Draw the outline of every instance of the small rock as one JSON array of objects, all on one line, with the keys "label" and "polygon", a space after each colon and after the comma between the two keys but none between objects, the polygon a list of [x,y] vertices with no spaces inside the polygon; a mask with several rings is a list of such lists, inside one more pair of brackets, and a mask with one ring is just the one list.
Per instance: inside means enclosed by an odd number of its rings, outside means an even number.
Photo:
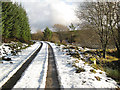
[{"label": "small rock", "polygon": [[87,81],[82,81],[84,83]]},{"label": "small rock", "polygon": [[10,61],[12,59],[6,56],[2,56],[2,60]]},{"label": "small rock", "polygon": [[13,64],[13,62],[10,62],[10,64]]},{"label": "small rock", "polygon": [[104,80],[107,82],[108,82],[108,80]]},{"label": "small rock", "polygon": [[109,77],[107,80],[111,80]]}]

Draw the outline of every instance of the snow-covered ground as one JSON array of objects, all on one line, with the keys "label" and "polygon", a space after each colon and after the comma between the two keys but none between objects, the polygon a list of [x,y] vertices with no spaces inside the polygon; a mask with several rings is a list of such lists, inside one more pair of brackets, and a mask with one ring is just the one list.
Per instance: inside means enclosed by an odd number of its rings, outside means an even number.
[{"label": "snow-covered ground", "polygon": [[43,42],[43,46],[40,51],[32,62],[27,69],[23,74],[21,78],[14,87],[15,88],[45,88],[46,79],[47,73],[48,59],[48,44],[47,44]]},{"label": "snow-covered ground", "polygon": [[[21,45],[17,46],[18,44],[18,42],[12,42],[10,43],[2,43],[2,45],[0,47],[0,58],[2,58],[2,56],[6,56],[7,54],[7,57],[10,57],[14,54],[10,52],[13,51],[15,51],[15,48],[14,49],[9,46],[11,45],[13,47],[16,47],[16,49],[24,48],[29,45],[25,43],[21,43]],[[21,47],[20,48],[20,46],[21,46]],[[13,50],[12,51],[12,49],[13,49]],[[17,54],[17,53],[16,52],[16,54]]]},{"label": "snow-covered ground", "polygon": [[[8,80],[9,80],[10,77],[21,67],[32,54],[39,48],[40,44],[39,42],[36,43],[27,48],[22,50],[23,51],[18,54],[20,55],[15,56],[11,56],[11,61],[2,61],[2,63],[0,63],[0,87]],[[8,49],[6,51],[10,49],[6,48],[4,49]]]},{"label": "snow-covered ground", "polygon": [[[118,85],[117,84],[114,80],[106,76],[106,73],[100,70],[97,70],[93,68],[89,65],[87,64],[83,61],[76,58],[73,58],[68,55],[65,54],[67,53],[63,50],[61,49],[64,47],[63,45],[59,47],[54,44],[55,43],[50,43],[53,48],[53,49],[55,56],[56,63],[59,79],[61,88],[89,88],[93,89],[94,88],[117,88]],[[40,51],[32,62],[23,74],[19,81],[18,81],[14,87],[15,88],[45,88],[46,78],[47,74],[48,58],[48,45],[44,42],[43,41],[43,46]],[[0,63],[0,87],[16,72],[31,55],[31,54],[35,52],[36,50],[40,45],[40,43],[38,42],[36,43],[30,47],[29,47],[21,52],[18,56],[12,56],[12,61],[3,61],[3,63]],[[76,73],[76,68],[72,65],[74,65],[80,68],[84,68],[85,70],[84,72]],[[95,73],[91,72],[90,70],[94,70],[97,72]],[[80,47],[78,47],[82,49],[84,48]],[[84,56],[83,58],[85,59]],[[12,62],[14,63],[9,63]],[[98,80],[99,79],[101,80]]]},{"label": "snow-covered ground", "polygon": [[[91,66],[87,64],[86,65],[84,61],[73,58],[68,55],[64,54],[67,52],[63,52],[62,47],[64,46],[57,47],[54,43],[50,43],[53,48],[55,55],[57,69],[58,71],[59,79],[61,87],[62,88],[115,88],[117,87],[117,83],[112,79],[106,76],[105,72],[101,71],[102,70],[97,70],[91,67]],[[77,63],[73,63],[77,66],[85,69],[85,72],[76,73],[76,68],[72,66],[73,62],[77,61],[75,60],[79,61]],[[91,69],[96,71],[96,73],[90,72]],[[100,77],[100,81],[95,78],[96,77]]]}]

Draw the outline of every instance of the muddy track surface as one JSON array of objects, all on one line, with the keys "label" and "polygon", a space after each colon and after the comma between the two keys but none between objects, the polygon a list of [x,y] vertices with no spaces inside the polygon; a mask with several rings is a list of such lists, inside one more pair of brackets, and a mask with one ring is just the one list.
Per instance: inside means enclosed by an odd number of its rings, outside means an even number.
[{"label": "muddy track surface", "polygon": [[21,78],[22,74],[26,69],[32,61],[36,56],[40,50],[43,44],[42,42],[41,45],[35,52],[36,53],[33,53],[30,57],[21,67],[8,81],[3,85],[1,90],[3,90],[7,89],[11,90],[20,78]]},{"label": "muddy track surface", "polygon": [[49,45],[48,48],[48,69],[47,74],[46,83],[45,90],[53,89],[52,90],[54,89],[55,90],[60,90],[60,86],[58,78],[58,75],[56,67],[54,53],[52,47],[51,48],[50,44],[47,45]]}]

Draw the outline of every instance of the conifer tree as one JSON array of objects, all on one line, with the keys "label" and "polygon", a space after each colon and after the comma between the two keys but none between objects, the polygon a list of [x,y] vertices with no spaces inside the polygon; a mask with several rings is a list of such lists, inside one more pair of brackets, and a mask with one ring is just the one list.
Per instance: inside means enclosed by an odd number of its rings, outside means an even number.
[{"label": "conifer tree", "polygon": [[52,36],[52,31],[48,29],[50,28],[46,27],[46,29],[44,31],[44,38],[46,41],[50,41]]},{"label": "conifer tree", "polygon": [[11,2],[2,2],[2,29],[3,27],[2,34],[3,32],[2,36],[5,38],[15,38],[19,40],[25,42],[23,41],[27,41],[31,39],[31,35],[30,30],[29,22],[27,14],[25,10],[22,6],[21,4],[15,3],[14,4]]},{"label": "conifer tree", "polygon": [[3,35],[2,33],[3,37],[8,38],[10,37],[10,34],[12,30],[12,26],[13,26],[12,20],[14,17],[12,15],[12,2],[2,2],[2,24],[4,24],[3,27],[4,31],[3,29]]},{"label": "conifer tree", "polygon": [[0,0],[0,45],[2,42],[2,4]]}]

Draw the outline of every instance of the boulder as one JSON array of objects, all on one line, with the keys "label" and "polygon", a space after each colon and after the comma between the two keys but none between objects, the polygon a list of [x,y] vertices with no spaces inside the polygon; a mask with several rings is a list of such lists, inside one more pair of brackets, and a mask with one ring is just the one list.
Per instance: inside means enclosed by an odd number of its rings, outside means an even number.
[{"label": "boulder", "polygon": [[6,56],[2,56],[2,60],[11,61],[11,58]]}]

